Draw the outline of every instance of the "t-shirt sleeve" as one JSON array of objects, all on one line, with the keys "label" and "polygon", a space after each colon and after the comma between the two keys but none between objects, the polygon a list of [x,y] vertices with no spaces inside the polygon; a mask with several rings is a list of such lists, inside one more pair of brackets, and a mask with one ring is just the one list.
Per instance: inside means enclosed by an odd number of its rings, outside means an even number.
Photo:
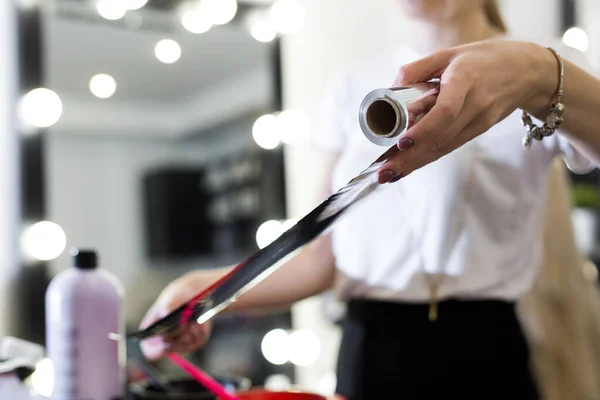
[{"label": "t-shirt sleeve", "polygon": [[316,114],[317,118],[310,132],[310,144],[319,149],[329,151],[341,151],[346,143],[348,134],[346,120],[347,122],[348,105],[350,98],[350,90],[349,79],[347,73],[340,72],[330,79],[325,90],[325,94],[319,103],[318,109]]},{"label": "t-shirt sleeve", "polygon": [[[574,173],[583,174],[591,172],[595,167],[594,163],[575,148],[565,136],[561,134],[559,129],[555,135],[551,136],[552,140],[547,141],[546,145],[550,147],[550,150],[558,154],[562,155],[569,169]],[[576,65],[580,68],[593,75],[598,76],[597,72],[592,66],[583,53],[577,50],[560,43],[553,46],[565,60],[567,60]],[[543,140],[544,143],[549,138]]]}]

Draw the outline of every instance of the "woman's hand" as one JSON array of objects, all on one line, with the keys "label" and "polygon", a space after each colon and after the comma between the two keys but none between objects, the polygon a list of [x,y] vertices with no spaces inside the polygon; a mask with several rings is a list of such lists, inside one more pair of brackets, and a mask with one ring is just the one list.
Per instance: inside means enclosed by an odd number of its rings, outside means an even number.
[{"label": "woman's hand", "polygon": [[[286,307],[298,301],[323,292],[332,286],[335,276],[335,267],[330,235],[323,235],[309,244],[284,266],[228,307],[229,312],[268,310]],[[187,274],[169,284],[162,292],[148,312],[141,325],[142,329],[165,316],[229,273],[234,267],[196,271]],[[153,337],[141,342],[142,350],[148,359],[154,360],[164,356],[166,352],[188,352],[196,350],[203,346],[208,340],[211,326],[210,321],[202,325],[192,322],[179,328],[176,332],[164,337]]]},{"label": "woman's hand", "polygon": [[395,153],[379,170],[379,183],[395,181],[451,152],[487,130],[517,109],[522,108],[536,115],[547,113],[558,84],[558,64],[552,53],[543,47],[530,43],[502,41],[485,41],[440,51],[428,57],[402,67],[394,84],[396,87],[440,78],[440,91],[436,103],[430,111],[401,137]]},{"label": "woman's hand", "polygon": [[[185,275],[171,282],[161,293],[158,298],[148,311],[140,326],[141,329],[146,328],[154,322],[164,317],[172,311],[191,299],[205,288],[209,286],[217,279],[211,271],[197,271]],[[184,353],[194,351],[205,345],[209,337],[211,326],[210,321],[201,325],[191,320],[189,323],[181,327],[175,332],[163,337],[159,336],[148,339],[141,342],[141,347],[144,354],[149,360],[155,360],[164,356],[166,352],[180,352]]]}]

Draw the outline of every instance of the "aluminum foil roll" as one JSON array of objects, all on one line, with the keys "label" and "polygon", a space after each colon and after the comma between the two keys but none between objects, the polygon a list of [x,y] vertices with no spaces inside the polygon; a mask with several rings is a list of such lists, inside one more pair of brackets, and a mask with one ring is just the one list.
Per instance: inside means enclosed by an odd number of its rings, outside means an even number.
[{"label": "aluminum foil roll", "polygon": [[409,127],[420,119],[432,108],[439,92],[439,82],[428,82],[403,87],[384,89],[377,89],[369,93],[362,102],[359,111],[359,121],[361,129],[368,140],[379,146],[390,146],[395,144],[401,135],[405,133]]}]

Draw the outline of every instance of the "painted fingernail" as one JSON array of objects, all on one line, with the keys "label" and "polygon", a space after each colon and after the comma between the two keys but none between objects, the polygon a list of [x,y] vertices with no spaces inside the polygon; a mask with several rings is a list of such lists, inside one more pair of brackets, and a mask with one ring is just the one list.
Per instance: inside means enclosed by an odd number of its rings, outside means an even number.
[{"label": "painted fingernail", "polygon": [[412,139],[408,138],[401,138],[398,143],[398,149],[402,151],[407,150],[414,146],[414,142]]},{"label": "painted fingernail", "polygon": [[378,174],[378,183],[380,184],[384,184],[390,182],[396,175],[394,171],[390,170],[385,170]]},{"label": "painted fingernail", "polygon": [[157,312],[158,318],[161,319],[167,316],[170,312],[171,311],[167,308],[159,308]]},{"label": "painted fingernail", "polygon": [[141,342],[141,347],[142,351],[146,357],[151,358],[156,358],[160,356],[165,349],[165,344],[159,336],[154,338],[147,339]]},{"label": "painted fingernail", "polygon": [[393,183],[398,181],[403,177],[401,176],[403,175],[399,174],[397,175],[389,181],[389,183]]}]

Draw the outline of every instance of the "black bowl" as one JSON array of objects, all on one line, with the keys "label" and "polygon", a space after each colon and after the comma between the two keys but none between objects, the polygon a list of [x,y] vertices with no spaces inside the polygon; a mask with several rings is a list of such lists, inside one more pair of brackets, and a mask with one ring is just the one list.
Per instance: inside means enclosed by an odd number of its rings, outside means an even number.
[{"label": "black bowl", "polygon": [[[217,398],[211,392],[191,378],[178,378],[167,381],[172,390],[166,393],[160,388],[148,382],[134,383],[129,386],[129,400],[214,400]],[[233,392],[243,390],[248,390],[251,386],[251,381],[246,378],[235,376],[230,376],[218,377],[213,378],[223,385],[227,391]]]}]

